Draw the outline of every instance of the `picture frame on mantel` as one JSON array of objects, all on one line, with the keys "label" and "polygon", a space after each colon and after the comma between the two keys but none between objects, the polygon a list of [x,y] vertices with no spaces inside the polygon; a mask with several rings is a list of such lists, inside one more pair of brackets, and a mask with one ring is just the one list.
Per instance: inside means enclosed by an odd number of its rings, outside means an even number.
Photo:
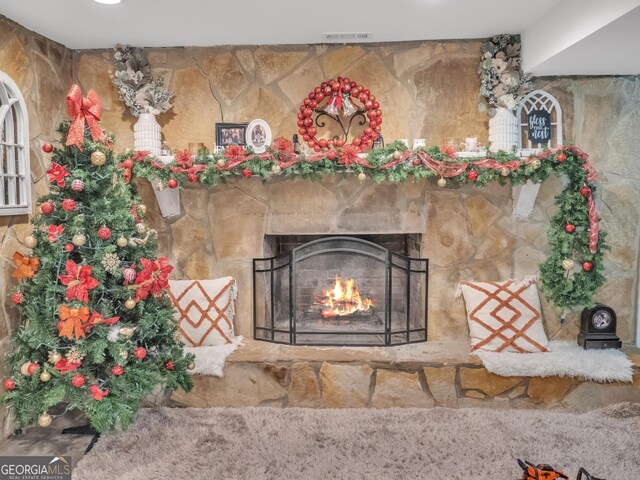
[{"label": "picture frame on mantel", "polygon": [[255,153],[261,153],[265,152],[267,147],[272,143],[272,132],[267,122],[261,119],[256,119],[250,122],[246,130],[246,144],[251,147]]},{"label": "picture frame on mantel", "polygon": [[226,147],[230,145],[235,145],[246,146],[246,139],[247,123],[216,123],[216,147]]}]

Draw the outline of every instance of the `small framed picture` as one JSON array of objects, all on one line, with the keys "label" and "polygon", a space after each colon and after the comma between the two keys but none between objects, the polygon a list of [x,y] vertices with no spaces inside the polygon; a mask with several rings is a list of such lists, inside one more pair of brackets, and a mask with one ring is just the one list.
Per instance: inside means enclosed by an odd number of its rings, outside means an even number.
[{"label": "small framed picture", "polygon": [[253,148],[254,152],[259,153],[263,153],[266,149],[266,147],[270,145],[272,141],[272,133],[268,123],[260,119],[256,119],[250,122],[246,130],[246,144]]},{"label": "small framed picture", "polygon": [[246,145],[246,141],[247,123],[216,123],[216,146],[220,146],[225,147],[231,145]]}]

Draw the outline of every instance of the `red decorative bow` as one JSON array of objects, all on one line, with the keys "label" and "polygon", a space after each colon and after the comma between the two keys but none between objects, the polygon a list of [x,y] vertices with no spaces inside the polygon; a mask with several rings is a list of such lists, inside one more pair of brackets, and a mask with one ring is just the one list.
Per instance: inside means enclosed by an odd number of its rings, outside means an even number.
[{"label": "red decorative bow", "polygon": [[99,98],[94,90],[89,90],[87,98],[83,98],[80,87],[74,83],[71,88],[67,96],[68,113],[72,120],[66,142],[66,146],[75,145],[82,151],[84,138],[85,122],[89,127],[93,141],[106,141],[106,137],[98,123],[101,117],[102,111],[102,106]]}]

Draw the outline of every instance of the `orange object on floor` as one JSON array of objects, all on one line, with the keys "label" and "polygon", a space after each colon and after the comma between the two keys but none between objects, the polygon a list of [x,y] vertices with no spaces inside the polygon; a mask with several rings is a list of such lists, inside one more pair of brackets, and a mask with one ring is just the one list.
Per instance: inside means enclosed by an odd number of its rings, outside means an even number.
[{"label": "orange object on floor", "polygon": [[[544,480],[569,479],[569,477],[562,472],[556,470],[548,464],[541,464],[535,465],[530,462],[517,459],[518,463],[523,470],[522,480]],[[592,476],[583,468],[579,469],[577,480],[582,480],[584,474],[586,480],[604,480]]]}]

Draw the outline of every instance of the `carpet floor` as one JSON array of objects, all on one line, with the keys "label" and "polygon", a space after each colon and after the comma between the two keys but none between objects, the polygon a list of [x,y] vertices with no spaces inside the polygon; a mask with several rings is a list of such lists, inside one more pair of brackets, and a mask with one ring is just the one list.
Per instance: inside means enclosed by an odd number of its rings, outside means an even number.
[{"label": "carpet floor", "polygon": [[80,461],[73,474],[76,480],[103,478],[113,480],[171,479],[184,478],[189,480],[266,479],[426,479],[517,479],[523,474],[516,461],[518,457],[537,463],[546,463],[562,469],[574,480],[580,466],[585,467],[592,475],[609,480],[640,479],[640,404],[621,404],[584,414],[534,410],[444,409],[348,409],[246,408],[186,409],[172,408],[146,409],[140,412],[137,422],[127,432],[103,435],[91,452]]}]

